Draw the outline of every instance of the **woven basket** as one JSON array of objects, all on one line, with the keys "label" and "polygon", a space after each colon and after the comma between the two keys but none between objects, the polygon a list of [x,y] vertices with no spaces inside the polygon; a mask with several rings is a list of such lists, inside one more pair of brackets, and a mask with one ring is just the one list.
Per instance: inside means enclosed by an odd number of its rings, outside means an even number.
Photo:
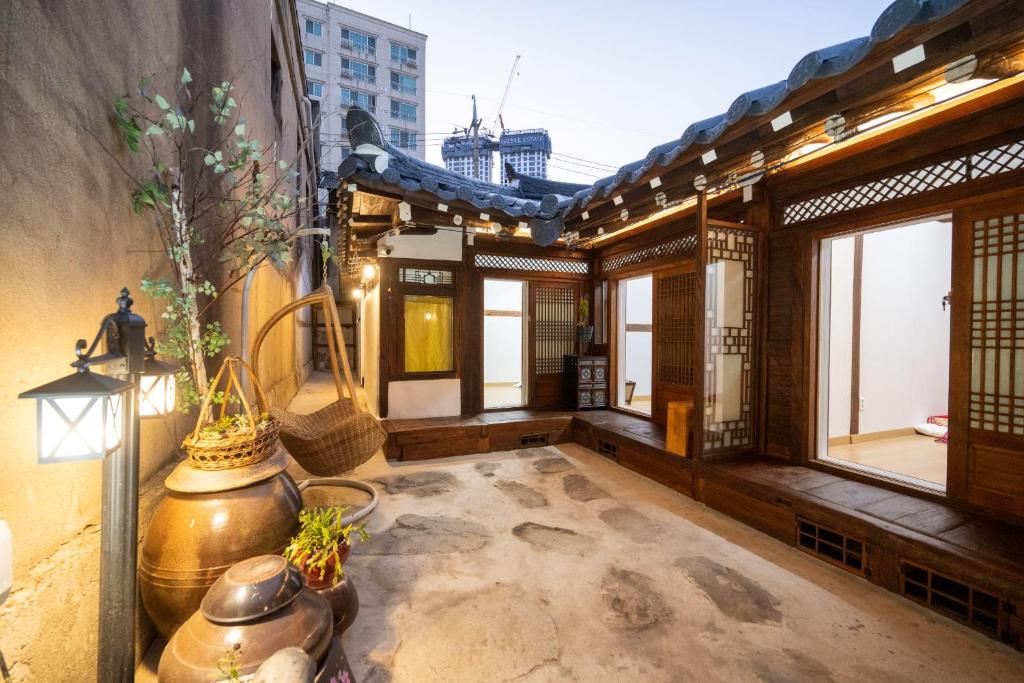
[{"label": "woven basket", "polygon": [[350,471],[370,459],[384,444],[387,435],[376,419],[368,412],[357,412],[350,399],[340,399],[311,414],[298,414],[276,409],[271,409],[271,414],[279,420],[281,425],[280,438],[287,451],[302,468],[316,476],[333,476]]},{"label": "woven basket", "polygon": [[[252,369],[238,357],[230,357],[225,360],[214,379],[203,403],[193,432],[183,441],[191,466],[203,470],[220,470],[240,467],[260,462],[270,457],[276,451],[280,426],[276,417],[268,416],[266,425],[261,428],[221,435],[202,435],[202,428],[213,421],[212,398],[226,371],[227,377],[218,419],[222,419],[227,415],[228,397],[234,393],[239,399],[250,425],[255,425],[256,418],[265,411],[268,404],[262,389]],[[240,366],[249,372],[256,394],[258,411],[255,417],[240,385],[235,366]]]}]

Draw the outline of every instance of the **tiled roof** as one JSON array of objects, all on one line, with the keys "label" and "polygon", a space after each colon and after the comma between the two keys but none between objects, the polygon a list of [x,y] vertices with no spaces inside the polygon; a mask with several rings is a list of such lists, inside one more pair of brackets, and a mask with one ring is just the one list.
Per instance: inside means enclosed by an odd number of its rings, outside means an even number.
[{"label": "tiled roof", "polygon": [[814,80],[836,76],[845,72],[861,61],[875,45],[884,42],[906,28],[930,22],[947,15],[966,4],[970,0],[896,0],[881,13],[868,36],[812,51],[799,60],[786,79],[739,95],[725,113],[689,125],[678,139],[653,147],[643,159],[624,165],[615,174],[598,180],[591,186],[574,194],[575,205],[582,209],[596,198],[607,197],[624,183],[633,183],[657,166],[668,166],[688,148],[694,145],[710,144],[743,118],[762,116],[774,110],[792,93]]},{"label": "tiled roof", "polygon": [[[711,144],[731,127],[746,118],[763,116],[777,108],[792,94],[814,80],[838,76],[862,61],[875,46],[888,40],[904,29],[934,21],[964,6],[970,0],[896,0],[881,13],[868,36],[812,51],[797,62],[785,80],[740,94],[725,113],[690,124],[679,137],[652,148],[645,157],[623,166],[614,174],[587,185],[558,182],[518,175],[518,187],[504,186],[472,179],[411,157],[387,143],[369,114],[357,108],[349,109],[348,128],[355,152],[338,168],[340,178],[353,176],[364,181],[410,192],[428,192],[442,202],[461,200],[484,212],[501,212],[509,217],[563,220],[573,209],[582,210],[595,200],[608,197],[622,185],[639,181],[646,173],[659,166],[668,166],[691,146]],[[389,153],[388,167],[380,172],[374,171],[371,160],[358,149],[360,142],[368,142]]]}]

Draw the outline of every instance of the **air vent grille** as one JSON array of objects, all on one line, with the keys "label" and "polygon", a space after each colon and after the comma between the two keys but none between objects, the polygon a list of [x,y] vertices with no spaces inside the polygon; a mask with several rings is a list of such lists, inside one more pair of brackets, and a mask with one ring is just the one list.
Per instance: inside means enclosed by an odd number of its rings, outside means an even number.
[{"label": "air vent grille", "polygon": [[617,444],[601,439],[597,439],[597,451],[599,454],[612,459],[617,459],[617,454],[618,448]]},{"label": "air vent grille", "polygon": [[798,523],[798,547],[809,553],[847,570],[860,575],[865,575],[866,559],[865,553],[866,545],[863,541],[852,538],[834,530],[806,520],[801,519]]},{"label": "air vent grille", "polygon": [[539,446],[544,446],[548,445],[548,437],[547,433],[535,433],[531,434],[523,434],[520,438],[520,445],[524,447]]},{"label": "air vent grille", "polygon": [[929,569],[904,560],[901,564],[901,577],[900,588],[903,595],[935,610],[991,635],[996,635],[999,628],[1000,600],[995,596]]}]

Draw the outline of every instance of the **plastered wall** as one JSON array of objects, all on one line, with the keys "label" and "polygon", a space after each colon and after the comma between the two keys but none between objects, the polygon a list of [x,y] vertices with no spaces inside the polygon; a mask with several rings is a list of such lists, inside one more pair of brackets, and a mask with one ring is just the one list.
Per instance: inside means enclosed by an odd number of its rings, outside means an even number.
[{"label": "plastered wall", "polygon": [[[280,123],[269,108],[269,60],[272,33],[280,49],[289,45],[290,25],[278,23],[289,3],[269,0],[130,2],[99,0],[82,3],[21,0],[0,3],[0,150],[0,351],[7,367],[0,375],[0,428],[6,439],[0,462],[0,516],[12,525],[15,556],[14,590],[0,610],[0,643],[15,681],[94,681],[96,626],[101,462],[37,465],[34,404],[16,399],[17,393],[69,373],[76,338],[93,336],[103,315],[113,311],[118,290],[126,284],[136,293],[136,311],[158,326],[161,311],[137,289],[140,279],[166,275],[162,249],[149,218],[132,215],[129,200],[132,185],[105,148],[134,173],[140,162],[128,153],[111,123],[112,100],[135,87],[141,74],[155,74],[155,87],[166,92],[187,64],[197,84],[233,78],[250,131],[269,142],[280,136],[279,155],[294,156],[298,117],[285,56]],[[144,492],[142,528],[190,420],[186,415],[142,423],[141,473]],[[298,383],[300,333],[293,329],[278,338],[265,377],[269,386],[287,394]],[[306,280],[298,264],[281,273],[260,274],[253,319],[289,299]],[[239,287],[224,296],[219,315],[234,344],[229,351],[240,353]],[[139,620],[139,653],[152,634],[144,616]]]}]

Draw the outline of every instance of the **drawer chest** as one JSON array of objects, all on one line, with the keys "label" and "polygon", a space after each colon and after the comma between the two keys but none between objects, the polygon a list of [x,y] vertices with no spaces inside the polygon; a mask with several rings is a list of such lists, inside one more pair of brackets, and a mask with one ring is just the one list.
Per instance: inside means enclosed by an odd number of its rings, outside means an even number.
[{"label": "drawer chest", "polygon": [[573,411],[593,408],[603,408],[608,406],[608,358],[604,356],[565,355],[563,385],[565,406]]}]

